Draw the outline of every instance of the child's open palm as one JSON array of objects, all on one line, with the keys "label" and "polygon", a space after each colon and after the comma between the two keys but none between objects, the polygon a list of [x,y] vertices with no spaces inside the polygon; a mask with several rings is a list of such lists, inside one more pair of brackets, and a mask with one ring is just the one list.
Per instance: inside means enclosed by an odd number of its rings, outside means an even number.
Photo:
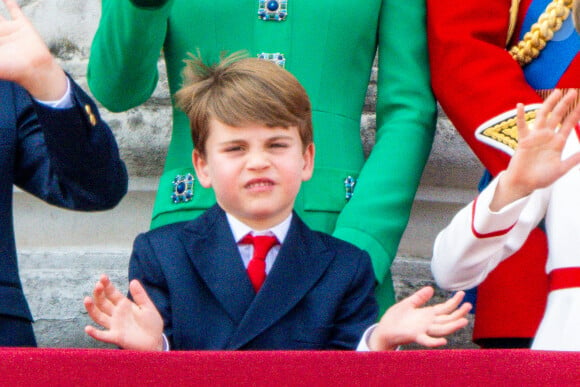
[{"label": "child's open palm", "polygon": [[551,184],[580,161],[580,154],[576,154],[562,161],[562,152],[570,133],[580,118],[580,106],[570,110],[576,98],[576,90],[569,92],[565,97],[561,99],[561,91],[557,90],[551,94],[538,112],[533,130],[528,127],[524,118],[523,107],[520,103],[518,107],[518,132],[519,141],[518,148],[514,157],[514,163],[522,164],[518,170],[521,180],[525,179],[537,188],[542,188]]},{"label": "child's open palm", "polygon": [[423,306],[433,297],[434,291],[432,287],[424,287],[391,307],[386,311],[372,333],[369,342],[369,349],[374,350],[387,350],[394,349],[398,346],[414,342],[427,347],[435,347],[447,344],[446,336],[464,327],[468,324],[466,316],[471,308],[471,304],[465,303],[458,307],[464,296],[464,292],[458,292],[445,302],[429,306]]},{"label": "child's open palm", "polygon": [[562,99],[562,91],[556,90],[547,98],[538,112],[533,128],[527,126],[524,116],[524,109],[522,104],[517,105],[518,146],[501,181],[491,206],[491,210],[496,210],[511,202],[528,195],[535,190],[549,186],[565,174],[576,165],[580,163],[580,153],[576,153],[562,160],[562,153],[571,131],[580,119],[580,105],[573,108],[578,93],[574,90],[570,91]]},{"label": "child's open palm", "polygon": [[131,295],[136,302],[132,301],[124,295],[112,284],[107,276],[103,275],[96,284],[93,293],[93,297],[85,297],[84,304],[90,317],[98,324],[104,327],[104,331],[88,325],[84,331],[96,340],[114,344],[126,349],[139,350],[163,350],[163,321],[155,306],[140,283],[136,280],[131,281],[129,288]]}]

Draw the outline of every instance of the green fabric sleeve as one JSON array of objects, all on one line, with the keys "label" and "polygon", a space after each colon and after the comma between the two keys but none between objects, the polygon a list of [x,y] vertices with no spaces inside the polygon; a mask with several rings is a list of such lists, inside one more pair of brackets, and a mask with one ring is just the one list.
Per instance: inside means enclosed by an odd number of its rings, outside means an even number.
[{"label": "green fabric sleeve", "polygon": [[98,29],[93,40],[87,74],[89,86],[94,96],[109,110],[115,112],[123,111],[141,104],[149,98],[155,89],[158,79],[157,63],[161,52],[166,33],[167,20],[173,1],[169,0],[165,5],[155,8],[138,8],[129,0],[102,0],[102,13]]},{"label": "green fabric sleeve", "polygon": [[379,37],[379,61],[376,142],[359,176],[353,196],[339,216],[334,235],[367,250],[371,256],[377,280],[381,283],[386,279],[390,280],[390,265],[395,257],[401,237],[406,227],[415,194],[432,145],[436,120],[436,103],[431,90],[427,50],[424,0],[410,0],[405,2],[390,0],[383,2],[380,18]]}]

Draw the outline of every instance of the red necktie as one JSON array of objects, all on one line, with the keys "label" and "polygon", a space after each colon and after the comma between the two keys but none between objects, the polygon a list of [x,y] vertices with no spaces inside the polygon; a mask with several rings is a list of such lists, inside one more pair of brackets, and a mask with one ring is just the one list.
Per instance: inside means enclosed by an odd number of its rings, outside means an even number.
[{"label": "red necktie", "polygon": [[265,259],[267,254],[272,247],[278,244],[278,239],[274,236],[253,236],[249,233],[239,242],[242,244],[252,244],[254,248],[252,257],[247,268],[247,273],[255,291],[258,292],[266,278]]}]

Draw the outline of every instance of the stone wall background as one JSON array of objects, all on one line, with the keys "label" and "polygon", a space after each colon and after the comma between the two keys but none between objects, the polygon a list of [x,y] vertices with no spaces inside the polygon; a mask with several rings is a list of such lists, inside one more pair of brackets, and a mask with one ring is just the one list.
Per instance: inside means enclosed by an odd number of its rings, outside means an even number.
[{"label": "stone wall background", "polygon": [[[170,134],[170,102],[162,65],[160,60],[161,80],[152,98],[143,105],[124,113],[111,113],[101,107],[101,113],[114,132],[130,174],[130,191],[117,208],[109,212],[88,214],[72,212],[51,207],[15,188],[15,222],[21,277],[36,322],[35,329],[40,347],[108,347],[93,341],[82,330],[89,320],[82,304],[83,297],[90,293],[100,273],[106,273],[125,292],[128,260],[134,236],[147,230],[158,177],[161,173]],[[400,246],[393,270],[398,297],[402,298],[422,286],[433,283],[429,266],[432,244],[437,233],[448,222],[455,212],[473,198],[482,167],[441,111],[433,149],[415,200],[410,222]],[[97,27],[100,14],[100,0],[20,0],[20,4],[65,69],[87,90],[86,71],[91,41]],[[370,80],[364,115],[361,119],[361,136],[368,152],[372,151],[375,128],[374,115],[376,67]],[[472,348],[470,341],[471,332],[469,327],[450,339],[449,348]],[[445,292],[437,290],[437,300],[449,295]]]}]

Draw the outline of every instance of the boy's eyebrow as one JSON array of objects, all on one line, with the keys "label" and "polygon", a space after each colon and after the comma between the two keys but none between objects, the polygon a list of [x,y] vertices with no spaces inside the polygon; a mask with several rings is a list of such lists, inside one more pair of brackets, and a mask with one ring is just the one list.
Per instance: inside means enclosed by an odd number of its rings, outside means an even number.
[{"label": "boy's eyebrow", "polygon": [[218,144],[218,145],[222,145],[236,143],[242,143],[247,142],[246,140],[242,139],[234,139],[232,140],[226,140],[219,143]]},{"label": "boy's eyebrow", "polygon": [[[218,145],[223,145],[234,144],[245,143],[249,141],[247,139],[239,138],[241,139],[236,139],[228,140],[218,143]],[[277,135],[272,137],[266,138],[268,142],[280,140],[292,140],[293,138],[292,136],[288,135]]]},{"label": "boy's eyebrow", "polygon": [[268,139],[268,141],[272,141],[284,139],[288,139],[292,140],[293,138],[292,136],[288,135],[278,135],[273,137],[272,137]]}]

